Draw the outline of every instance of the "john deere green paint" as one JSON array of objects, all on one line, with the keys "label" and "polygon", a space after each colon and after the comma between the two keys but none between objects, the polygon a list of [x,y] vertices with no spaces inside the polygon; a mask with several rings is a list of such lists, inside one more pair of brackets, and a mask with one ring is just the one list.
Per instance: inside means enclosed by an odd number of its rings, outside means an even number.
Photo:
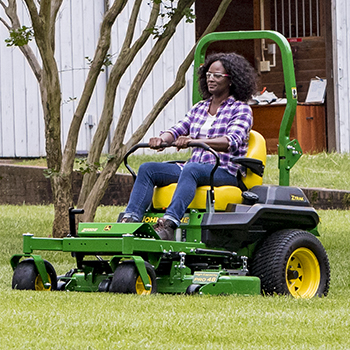
[{"label": "john deere green paint", "polygon": [[[162,241],[152,227],[163,214],[175,185],[156,189],[153,198],[153,205],[144,215],[141,223],[124,223],[118,222],[92,223],[80,223],[76,233],[75,226],[75,215],[82,213],[83,209],[70,209],[70,234],[63,238],[37,238],[30,234],[23,235],[23,253],[14,255],[10,260],[13,271],[12,288],[19,289],[128,293],[147,295],[153,293],[164,293],[257,295],[262,291],[266,294],[284,294],[305,298],[327,295],[330,281],[330,268],[326,251],[316,236],[319,218],[301,189],[289,186],[289,171],[301,154],[298,142],[290,139],[289,135],[295,112],[297,97],[291,51],[288,43],[282,35],[269,31],[249,32],[230,32],[209,34],[199,42],[195,56],[195,69],[203,62],[206,49],[211,42],[219,40],[273,39],[281,49],[288,103],[280,128],[279,149],[280,186],[263,186],[262,181],[266,152],[265,141],[258,132],[251,131],[248,149],[248,157],[233,159],[248,168],[247,177],[242,179],[243,184],[248,178],[254,179],[247,189],[227,186],[216,188],[212,185],[204,188],[199,187],[194,202],[188,209],[175,235],[174,241]],[[76,265],[64,275],[58,277],[53,266],[39,255],[36,251],[60,251],[69,253],[76,259]],[[216,152],[204,143],[191,142],[190,147],[201,147],[215,156],[216,164],[211,175],[211,185],[215,170],[219,165],[219,158]],[[137,176],[127,163],[129,155],[149,144],[138,144],[130,149],[124,157],[124,163],[133,176]],[[200,100],[195,86],[193,102]],[[194,76],[194,86],[197,80]]]}]

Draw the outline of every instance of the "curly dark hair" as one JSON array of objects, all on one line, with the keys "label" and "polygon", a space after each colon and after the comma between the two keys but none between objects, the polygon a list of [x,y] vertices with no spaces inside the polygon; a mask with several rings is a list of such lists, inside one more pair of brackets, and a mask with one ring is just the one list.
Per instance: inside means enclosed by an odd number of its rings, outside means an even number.
[{"label": "curly dark hair", "polygon": [[231,82],[230,93],[235,99],[245,102],[249,100],[256,91],[257,87],[256,79],[257,75],[254,69],[244,57],[235,53],[216,53],[207,57],[204,64],[199,68],[198,73],[199,89],[202,96],[205,100],[211,96],[208,90],[206,74],[211,64],[217,61],[221,62],[227,73]]}]

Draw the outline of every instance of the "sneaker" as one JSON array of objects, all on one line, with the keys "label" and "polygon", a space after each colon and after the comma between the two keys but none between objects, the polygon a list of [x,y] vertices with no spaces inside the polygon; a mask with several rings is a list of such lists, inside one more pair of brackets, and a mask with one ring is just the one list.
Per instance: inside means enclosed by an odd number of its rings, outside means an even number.
[{"label": "sneaker", "polygon": [[162,240],[169,240],[173,241],[174,239],[174,232],[177,227],[177,225],[172,221],[168,219],[160,218],[159,218],[157,223],[153,226],[154,229]]},{"label": "sneaker", "polygon": [[131,217],[123,217],[121,221],[119,222],[124,223],[130,223],[137,222],[136,220]]}]

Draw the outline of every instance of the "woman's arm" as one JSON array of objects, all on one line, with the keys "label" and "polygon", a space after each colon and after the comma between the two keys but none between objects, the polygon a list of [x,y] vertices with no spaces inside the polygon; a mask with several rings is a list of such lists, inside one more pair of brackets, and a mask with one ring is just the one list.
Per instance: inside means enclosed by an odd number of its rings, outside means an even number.
[{"label": "woman's arm", "polygon": [[229,150],[229,146],[230,146],[228,138],[226,136],[222,136],[222,137],[213,138],[199,139],[199,141],[203,141],[205,143],[209,146],[216,151],[221,152],[226,152]]},{"label": "woman's arm", "polygon": [[178,149],[185,148],[187,148],[189,143],[192,141],[201,142],[205,143],[216,151],[221,152],[227,152],[229,149],[230,144],[229,143],[229,139],[225,136],[214,138],[193,139],[188,136],[181,136],[175,141],[175,145],[176,145]]}]

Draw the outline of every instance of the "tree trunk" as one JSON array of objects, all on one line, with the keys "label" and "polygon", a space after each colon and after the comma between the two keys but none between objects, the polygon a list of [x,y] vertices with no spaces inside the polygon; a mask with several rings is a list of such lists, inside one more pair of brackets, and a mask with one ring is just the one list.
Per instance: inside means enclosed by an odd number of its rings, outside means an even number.
[{"label": "tree trunk", "polygon": [[52,231],[52,237],[63,237],[67,236],[70,231],[69,224],[69,208],[73,206],[72,195],[72,188],[71,184],[72,180],[72,174],[66,175],[60,175],[52,176],[51,182],[51,186],[53,191],[54,205],[54,219]]},{"label": "tree trunk", "polygon": [[79,216],[79,220],[86,222],[90,222],[94,220],[95,215],[96,211],[105,192],[108,186],[110,180],[115,173],[118,167],[122,161],[125,153],[126,153],[126,146],[121,146],[114,158],[109,161],[97,179],[84,205],[84,214]]},{"label": "tree trunk", "polygon": [[61,95],[57,67],[54,60],[49,60],[48,66],[50,71],[47,75],[47,69],[43,68],[42,80],[40,85],[43,110],[45,125],[45,133],[48,173],[51,180],[51,186],[53,194],[54,209],[55,213],[52,234],[53,237],[62,237],[67,235],[69,232],[68,208],[73,205],[71,186],[72,172],[72,168],[66,168],[63,172],[62,165],[61,132],[59,127],[60,123]]},{"label": "tree trunk", "polygon": [[[69,233],[69,209],[72,205],[72,173],[79,130],[106,55],[110,46],[111,29],[117,17],[124,8],[128,0],[115,0],[109,5],[101,24],[99,40],[83,92],[73,117],[64,151],[62,153],[61,136],[61,91],[57,65],[55,59],[55,28],[57,15],[63,0],[24,0],[31,19],[37,46],[41,60],[37,59],[29,45],[25,45],[20,48],[31,67],[39,84],[45,124],[45,135],[48,170],[53,193],[55,216],[53,226],[53,237],[63,237]],[[195,0],[178,0],[176,10],[172,14],[163,32],[157,40],[130,88],[112,143],[111,156],[105,168],[97,179],[94,164],[99,158],[112,121],[116,89],[121,77],[136,55],[146,42],[154,29],[160,12],[161,1],[154,1],[149,21],[140,37],[134,40],[134,33],[142,0],[135,0],[130,18],[124,43],[118,60],[112,70],[106,91],[105,102],[100,124],[94,139],[97,145],[93,143],[89,158],[93,173],[85,177],[83,187],[79,201],[79,205],[83,204],[86,211],[82,221],[92,221],[98,206],[111,178],[122,161],[126,150],[141,139],[162,109],[184,84],[183,77],[190,64],[193,54],[193,49],[180,69],[175,83],[158,102],[135,133],[127,143],[123,144],[126,129],[131,117],[135,102],[143,83],[174,33],[177,25]],[[8,0],[8,4],[0,2],[11,22],[11,28],[1,17],[1,21],[10,31],[21,27],[17,11],[16,0]],[[207,32],[214,30],[224,14],[228,5],[233,0],[222,0],[213,20],[207,28]]]}]

